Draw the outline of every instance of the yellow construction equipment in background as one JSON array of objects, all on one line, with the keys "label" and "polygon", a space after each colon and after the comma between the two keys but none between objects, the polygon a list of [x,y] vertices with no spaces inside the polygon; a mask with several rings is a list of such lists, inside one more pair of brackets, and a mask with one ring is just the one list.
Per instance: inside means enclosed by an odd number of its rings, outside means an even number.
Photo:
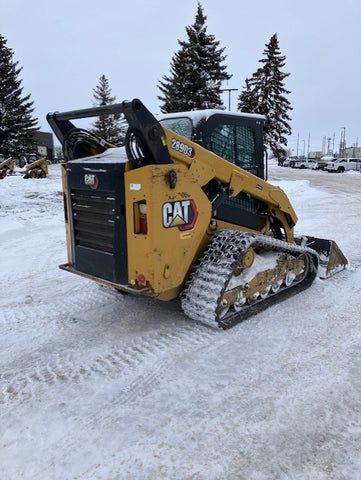
[{"label": "yellow construction equipment in background", "polygon": [[12,157],[9,157],[1,162],[0,165],[0,179],[4,179],[6,175],[11,175],[14,171],[14,161]]},{"label": "yellow construction equipment in background", "polygon": [[12,157],[9,158],[0,163],[0,179],[4,179],[6,175],[21,174],[25,179],[30,178],[45,178],[48,173],[48,162],[46,158],[41,158],[25,166],[25,168],[18,170],[15,169],[15,163]]},{"label": "yellow construction equipment in background", "polygon": [[44,178],[47,176],[48,172],[48,162],[46,158],[41,158],[26,166],[25,169],[17,171],[16,173],[20,173],[24,175],[23,179],[24,178]]}]

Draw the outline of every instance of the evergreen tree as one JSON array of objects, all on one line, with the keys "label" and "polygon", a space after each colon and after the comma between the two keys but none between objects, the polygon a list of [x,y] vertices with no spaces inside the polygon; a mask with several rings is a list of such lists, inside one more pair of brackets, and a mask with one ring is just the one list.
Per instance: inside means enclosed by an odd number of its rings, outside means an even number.
[{"label": "evergreen tree", "polygon": [[[114,145],[120,146],[123,145],[126,131],[128,126],[124,118],[121,114],[115,114],[113,115],[109,115],[99,116],[97,120],[93,124],[93,129],[90,131],[95,135]],[[94,105],[97,106],[101,106],[110,105],[115,103],[116,97],[111,95],[111,89],[109,85],[109,81],[104,74],[99,79],[99,83],[93,91]]]},{"label": "evergreen tree", "polygon": [[292,109],[289,101],[285,96],[290,93],[285,87],[284,80],[291,74],[282,72],[285,62],[286,57],[280,54],[277,34],[274,34],[271,38],[264,51],[264,58],[258,61],[263,65],[250,78],[245,80],[245,86],[239,97],[238,109],[244,112],[263,114],[267,118],[264,131],[265,144],[273,153],[275,157],[281,160],[286,156],[286,152],[287,140],[286,135],[291,135],[292,130],[288,122],[291,120],[287,112]]},{"label": "evergreen tree", "polygon": [[201,6],[199,2],[194,24],[186,27],[187,41],[177,41],[181,48],[174,55],[171,60],[170,75],[164,75],[159,83],[158,87],[162,94],[157,98],[163,102],[160,108],[163,113],[212,108],[223,108],[223,103],[221,97],[221,82],[232,78],[226,71],[226,67],[222,63],[226,57],[223,53],[225,49],[218,46],[220,42],[215,40],[214,35],[207,34],[206,17]]},{"label": "evergreen tree", "polygon": [[6,156],[18,156],[23,152],[32,152],[36,147],[36,143],[34,139],[34,134],[38,127],[36,127],[37,119],[32,118],[33,108],[33,101],[30,101],[30,95],[22,96],[23,89],[21,86],[22,80],[18,78],[23,67],[18,67],[18,62],[13,61],[13,50],[7,46],[7,41],[0,33],[0,152]]}]

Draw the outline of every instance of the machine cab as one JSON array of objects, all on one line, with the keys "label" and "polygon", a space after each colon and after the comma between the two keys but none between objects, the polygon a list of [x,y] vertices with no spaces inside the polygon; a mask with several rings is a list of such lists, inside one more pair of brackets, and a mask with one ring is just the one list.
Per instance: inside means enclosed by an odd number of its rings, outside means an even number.
[{"label": "machine cab", "polygon": [[[263,143],[263,125],[266,118],[262,115],[242,113],[232,113],[221,110],[200,110],[160,115],[157,120],[165,127],[213,152],[220,157],[257,176],[262,179],[266,179]],[[253,229],[257,228],[260,216],[265,207],[260,201],[248,194],[242,192],[235,197],[225,198],[222,203],[213,210],[213,217],[231,224],[242,226]],[[206,193],[212,202],[213,189],[218,190],[218,185],[212,184],[208,186]]]},{"label": "machine cab", "polygon": [[262,115],[242,113],[232,113],[221,110],[200,110],[193,111],[159,115],[158,119],[163,126],[197,143],[221,157],[263,179],[265,178],[265,173],[263,143],[263,125],[266,118]]}]

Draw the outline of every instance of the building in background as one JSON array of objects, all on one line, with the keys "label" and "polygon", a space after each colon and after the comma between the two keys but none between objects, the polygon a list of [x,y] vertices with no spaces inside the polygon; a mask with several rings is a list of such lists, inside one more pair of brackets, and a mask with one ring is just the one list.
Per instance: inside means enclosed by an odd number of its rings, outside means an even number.
[{"label": "building in background", "polygon": [[54,147],[53,134],[49,132],[46,132],[36,131],[34,135],[35,139],[37,143],[37,156],[45,157],[49,160],[52,160],[54,157]]},{"label": "building in background", "polygon": [[322,158],[323,154],[322,151],[312,151],[314,152],[309,152],[308,154],[308,158],[311,159],[317,160]]},{"label": "building in background", "polygon": [[345,154],[342,156],[346,157],[351,158],[360,158],[361,156],[361,147],[357,146],[353,146],[351,147],[345,148],[343,152]]}]

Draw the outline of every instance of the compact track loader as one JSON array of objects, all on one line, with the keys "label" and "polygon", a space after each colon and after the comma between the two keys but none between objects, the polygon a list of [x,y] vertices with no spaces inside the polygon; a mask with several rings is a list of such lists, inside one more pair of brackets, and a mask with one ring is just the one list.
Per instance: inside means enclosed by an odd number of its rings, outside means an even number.
[{"label": "compact track loader", "polygon": [[28,165],[26,165],[25,169],[16,172],[14,173],[19,173],[23,174],[25,179],[30,178],[44,178],[47,176],[48,172],[48,162],[45,158],[41,158],[32,162]]},{"label": "compact track loader", "polygon": [[[48,113],[47,120],[63,147],[66,163],[62,165],[62,173],[68,260],[61,268],[135,295],[145,295],[168,301],[180,295],[183,311],[191,318],[212,325],[226,328],[280,300],[309,287],[317,274],[325,278],[346,266],[347,260],[333,241],[310,237],[294,238],[294,229],[297,217],[285,193],[264,180],[264,169],[262,132],[264,117],[258,115],[236,114],[213,110],[167,115],[158,121],[139,100],[130,102],[62,113]],[[82,129],[75,127],[71,120],[117,113],[125,115],[129,125],[124,148],[118,148]]]},{"label": "compact track loader", "polygon": [[7,175],[11,175],[14,171],[14,161],[12,157],[10,157],[0,162],[0,179],[4,179],[6,176]]},{"label": "compact track loader", "polygon": [[45,158],[41,158],[32,162],[24,168],[20,170],[15,170],[15,163],[11,156],[9,158],[0,163],[0,179],[4,179],[6,175],[19,174],[23,175],[23,178],[45,178],[48,173],[48,162]]}]

